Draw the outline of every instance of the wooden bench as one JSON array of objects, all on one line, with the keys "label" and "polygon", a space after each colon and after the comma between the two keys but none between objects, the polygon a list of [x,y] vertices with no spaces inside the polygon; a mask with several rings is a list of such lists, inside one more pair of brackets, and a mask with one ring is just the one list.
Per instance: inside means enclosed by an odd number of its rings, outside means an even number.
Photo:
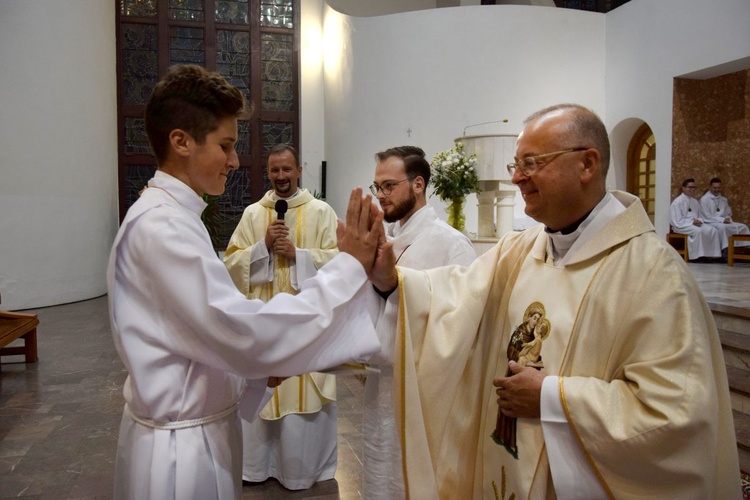
[{"label": "wooden bench", "polygon": [[734,266],[734,259],[741,260],[750,260],[750,254],[744,253],[739,254],[735,254],[735,242],[740,241],[750,241],[750,235],[746,234],[739,234],[735,235],[731,235],[729,238],[729,244],[728,249],[727,262],[728,266]]},{"label": "wooden bench", "polygon": [[[37,326],[39,322],[36,314],[29,314],[0,311],[0,364],[2,356],[15,355],[25,355],[25,363],[32,363],[38,361],[37,346]],[[25,345],[14,347],[4,347],[19,338],[23,339]]]},{"label": "wooden bench", "polygon": [[667,242],[684,258],[685,262],[689,262],[688,241],[688,235],[673,232],[670,227],[670,232],[666,236]]}]

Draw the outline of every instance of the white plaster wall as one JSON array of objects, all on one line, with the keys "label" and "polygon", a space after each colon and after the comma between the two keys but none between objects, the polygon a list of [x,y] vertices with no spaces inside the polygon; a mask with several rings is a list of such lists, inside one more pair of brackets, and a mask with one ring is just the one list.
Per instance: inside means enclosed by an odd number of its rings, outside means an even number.
[{"label": "white plaster wall", "polygon": [[109,250],[116,230],[117,162],[115,45],[115,3],[96,0],[78,0],[74,2],[52,2],[45,0],[1,0],[0,5],[0,176],[0,309],[13,310],[45,306],[91,298],[106,293],[105,273]]},{"label": "white plaster wall", "polygon": [[[606,123],[610,131],[634,131],[640,123],[647,122],[655,134],[657,157],[656,190],[657,194],[655,224],[658,233],[666,235],[669,225],[672,137],[673,78],[695,72],[701,72],[706,78],[750,67],[750,4],[747,0],[633,0],[606,15],[606,78],[604,83],[606,99]],[[610,187],[625,189],[625,164],[629,138],[627,133],[612,135],[614,168],[609,179]]]},{"label": "white plaster wall", "polygon": [[312,191],[322,192],[321,162],[325,159],[324,152],[324,127],[325,105],[323,81],[323,0],[301,0],[300,5],[300,144],[300,160],[303,167],[302,186]]},{"label": "white plaster wall", "polygon": [[[444,8],[376,17],[358,18],[344,16],[330,9],[326,12],[325,101],[326,155],[329,173],[328,201],[340,215],[344,212],[352,186],[369,186],[374,170],[374,153],[392,146],[411,144],[423,147],[430,158],[438,151],[450,147],[468,125],[507,118],[508,123],[469,128],[467,134],[503,133],[516,134],[522,129],[522,120],[535,110],[560,102],[579,102],[604,115],[605,15],[570,10],[510,5],[506,6]],[[467,203],[467,231],[477,232],[476,196],[472,196]],[[429,200],[444,217],[444,204],[434,197]]]}]

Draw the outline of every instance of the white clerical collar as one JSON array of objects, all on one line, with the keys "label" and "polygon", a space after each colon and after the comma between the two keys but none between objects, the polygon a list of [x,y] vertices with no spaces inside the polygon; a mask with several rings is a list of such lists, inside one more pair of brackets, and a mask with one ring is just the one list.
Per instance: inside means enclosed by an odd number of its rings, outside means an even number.
[{"label": "white clerical collar", "polygon": [[547,253],[552,256],[555,267],[564,267],[567,261],[566,257],[574,255],[575,249],[579,248],[612,219],[621,213],[625,211],[626,207],[610,193],[606,193],[602,199],[574,231],[568,234],[563,234],[559,231],[548,233]]},{"label": "white clerical collar", "polygon": [[402,225],[400,220],[389,225],[386,229],[387,236],[395,238],[410,230],[412,228],[422,226],[422,219],[429,217],[432,207],[428,205],[425,205],[412,214],[405,224]]},{"label": "white clerical collar", "polygon": [[300,194],[302,189],[298,188],[296,192],[290,196],[288,197],[282,197],[278,195],[275,191],[276,190],[272,191],[272,200],[276,201],[280,199],[288,200],[293,198]]}]

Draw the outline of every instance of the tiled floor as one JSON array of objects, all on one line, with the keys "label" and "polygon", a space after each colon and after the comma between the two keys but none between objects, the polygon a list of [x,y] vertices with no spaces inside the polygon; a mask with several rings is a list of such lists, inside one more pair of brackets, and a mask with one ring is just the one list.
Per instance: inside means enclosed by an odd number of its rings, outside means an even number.
[{"label": "tiled floor", "polygon": [[[19,361],[23,357],[5,357],[0,376],[0,498],[52,499],[71,498],[90,499],[111,497],[116,438],[123,402],[121,391],[125,373],[113,347],[109,329],[105,296],[87,301],[31,311],[39,314],[39,363],[27,365]],[[335,480],[323,482],[304,492],[290,492],[272,480],[262,484],[244,487],[243,499],[361,499],[362,463],[361,427],[363,384],[356,373],[338,375],[339,417],[339,461]],[[750,309],[750,263],[741,263],[732,268],[719,264],[689,264],[709,301],[717,306]]]}]

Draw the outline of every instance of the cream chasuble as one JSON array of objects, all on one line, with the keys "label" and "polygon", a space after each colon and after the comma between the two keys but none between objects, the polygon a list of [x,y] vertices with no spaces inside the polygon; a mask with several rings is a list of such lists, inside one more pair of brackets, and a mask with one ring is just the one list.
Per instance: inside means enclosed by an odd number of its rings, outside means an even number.
[{"label": "cream chasuble", "polygon": [[[507,346],[507,358],[525,366],[537,367],[547,374],[559,374],[562,361],[567,350],[571,331],[581,303],[590,281],[604,260],[590,261],[574,270],[554,267],[550,257],[546,256],[547,236],[541,232],[531,252],[524,262],[510,297],[506,327],[501,344]],[[483,434],[492,436],[492,442],[482,440],[484,448],[484,476],[492,479],[484,482],[484,498],[493,498],[496,491],[504,486],[509,493],[529,491],[536,474],[547,474],[546,467],[540,467],[544,445],[540,420],[536,419],[517,419],[503,416],[499,411],[494,422],[490,411],[483,425],[485,429]],[[489,408],[497,407],[497,396],[493,390],[486,404]],[[506,460],[506,456],[498,452],[497,447],[504,448],[509,456],[513,456],[517,460]],[[495,373],[495,377],[510,376],[508,371]]]},{"label": "cream chasuble", "polygon": [[[270,190],[259,202],[248,207],[242,218],[250,223],[238,226],[229,243],[224,260],[235,283],[250,299],[260,299],[267,302],[278,293],[297,294],[294,284],[300,280],[291,275],[294,267],[281,255],[270,255],[268,265],[272,271],[273,279],[260,283],[251,283],[250,268],[251,251],[243,253],[238,250],[258,244],[265,246],[264,241],[267,228],[277,217],[275,210],[276,198]],[[336,216],[330,206],[315,199],[305,188],[296,196],[288,198],[288,210],[285,216],[285,222],[289,230],[288,238],[296,247],[309,253],[309,257],[298,254],[297,266],[305,266],[304,258],[311,259],[315,270],[321,267],[338,253],[336,237]],[[260,413],[260,417],[267,420],[274,420],[291,413],[315,413],[320,411],[323,405],[336,400],[336,381],[334,375],[316,372],[289,378],[277,387],[272,398]]]},{"label": "cream chasuble", "polygon": [[[603,491],[613,498],[740,498],[739,469],[726,373],[719,338],[709,309],[686,265],[655,231],[637,198],[624,192],[612,193],[627,209],[586,239],[562,268],[553,268],[545,256],[547,236],[540,227],[509,234],[467,268],[449,267],[423,271],[399,268],[399,320],[394,369],[394,397],[401,438],[407,496],[411,499],[491,499],[556,498],[544,440],[538,419],[519,419],[516,431],[518,460],[493,438],[499,410],[492,379],[507,373],[509,352],[527,364],[543,365],[546,374],[559,375],[559,395],[567,422]],[[514,332],[520,349],[508,347]]]}]

